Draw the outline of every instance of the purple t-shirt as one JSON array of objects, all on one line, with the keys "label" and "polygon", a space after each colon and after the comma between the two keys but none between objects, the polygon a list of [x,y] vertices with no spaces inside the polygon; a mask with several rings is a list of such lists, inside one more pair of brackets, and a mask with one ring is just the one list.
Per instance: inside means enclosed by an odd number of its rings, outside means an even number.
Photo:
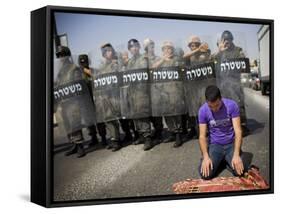
[{"label": "purple t-shirt", "polygon": [[232,122],[232,118],[234,118],[240,116],[239,108],[236,102],[233,100],[225,98],[222,98],[222,104],[218,112],[212,112],[207,103],[204,104],[200,107],[199,112],[199,124],[207,124],[209,132],[209,143],[214,144],[226,144],[233,143],[235,137],[234,130]]}]

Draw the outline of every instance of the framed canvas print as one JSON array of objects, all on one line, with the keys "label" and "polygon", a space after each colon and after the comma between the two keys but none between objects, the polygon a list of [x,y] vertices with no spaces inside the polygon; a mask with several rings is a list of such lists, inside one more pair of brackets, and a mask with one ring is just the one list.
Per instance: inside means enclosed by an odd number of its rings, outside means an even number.
[{"label": "framed canvas print", "polygon": [[273,20],[162,13],[48,6],[31,12],[31,158],[31,201],[46,207],[166,200],[273,193],[273,77],[274,73],[273,62],[274,35]]}]

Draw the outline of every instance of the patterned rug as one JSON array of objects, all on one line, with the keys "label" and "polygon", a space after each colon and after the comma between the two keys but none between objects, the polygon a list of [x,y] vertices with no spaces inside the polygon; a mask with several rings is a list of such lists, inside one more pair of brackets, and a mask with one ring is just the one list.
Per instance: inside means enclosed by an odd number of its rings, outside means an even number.
[{"label": "patterned rug", "polygon": [[204,192],[216,192],[233,191],[250,190],[263,189],[267,189],[270,187],[266,181],[261,175],[258,168],[254,166],[252,166],[249,171],[240,177],[220,177],[214,178],[210,180],[196,179],[187,179],[183,181],[173,184],[173,191],[177,194],[199,193]]}]

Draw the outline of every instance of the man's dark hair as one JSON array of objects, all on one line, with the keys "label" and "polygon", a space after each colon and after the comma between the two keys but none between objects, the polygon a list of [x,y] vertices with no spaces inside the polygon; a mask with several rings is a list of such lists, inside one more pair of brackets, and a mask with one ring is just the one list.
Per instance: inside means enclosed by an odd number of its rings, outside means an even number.
[{"label": "man's dark hair", "polygon": [[221,94],[220,90],[217,86],[213,85],[211,85],[207,87],[205,91],[205,97],[208,102],[213,102],[217,100],[217,99],[221,99]]}]

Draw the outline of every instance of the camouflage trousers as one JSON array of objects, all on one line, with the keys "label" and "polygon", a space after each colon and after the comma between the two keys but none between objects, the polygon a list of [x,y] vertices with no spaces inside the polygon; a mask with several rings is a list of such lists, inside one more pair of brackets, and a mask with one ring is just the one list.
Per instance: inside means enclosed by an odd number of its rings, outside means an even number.
[{"label": "camouflage trousers", "polygon": [[146,138],[149,137],[151,137],[151,128],[150,119],[148,118],[143,118],[139,119],[135,119],[133,120],[135,124],[137,131],[139,134]]},{"label": "camouflage trousers", "polygon": [[176,115],[178,116],[166,116],[164,117],[167,125],[170,132],[175,133],[182,133],[183,129],[182,128],[182,116],[180,115]]},{"label": "camouflage trousers", "polygon": [[83,143],[84,140],[82,130],[79,130],[68,134],[67,136],[70,142],[70,143],[79,144]]},{"label": "camouflage trousers", "polygon": [[119,127],[120,127],[118,120],[116,120],[112,121],[106,122],[106,127],[108,131],[107,133],[109,133],[110,140],[113,141],[119,141],[120,139],[120,131]]}]

